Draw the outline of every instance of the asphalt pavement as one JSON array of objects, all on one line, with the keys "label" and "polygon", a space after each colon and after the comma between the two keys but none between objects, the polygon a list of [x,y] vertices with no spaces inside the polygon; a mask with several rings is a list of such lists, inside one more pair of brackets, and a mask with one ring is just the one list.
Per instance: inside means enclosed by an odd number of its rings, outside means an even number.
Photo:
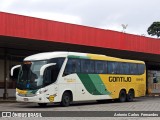
[{"label": "asphalt pavement", "polygon": [[[28,112],[40,112],[40,113],[44,111],[52,115],[56,113],[60,114],[59,117],[54,117],[54,119],[55,120],[62,119],[66,120],[66,119],[70,120],[81,119],[79,120],[89,119],[93,120],[95,119],[104,120],[108,119],[113,120],[135,120],[133,119],[140,120],[156,120],[160,119],[160,101],[160,97],[140,97],[142,98],[137,98],[132,102],[126,102],[122,103],[115,101],[107,101],[104,103],[99,103],[95,101],[75,102],[68,107],[61,107],[60,104],[50,104],[46,107],[40,107],[35,103],[26,103],[20,102],[22,103],[16,102],[13,98],[12,101],[6,101],[0,102],[0,111],[3,112]],[[103,117],[104,113],[109,114],[107,113],[114,112],[118,114],[118,112],[123,112],[128,114],[128,112],[130,113],[135,112],[135,113],[139,112],[143,113],[145,112],[154,113],[158,112],[158,115],[159,117],[153,116],[155,117],[133,117],[135,116],[130,117],[126,116],[116,117]],[[45,117],[41,118],[33,118],[38,120],[45,119],[53,119],[52,117]],[[7,118],[7,117],[3,119],[16,119],[16,120],[21,119],[23,119],[18,117],[14,118]],[[84,117],[77,117],[78,114],[84,115]],[[73,117],[66,117],[70,114]],[[24,118],[27,119],[31,119],[29,118]],[[101,114],[102,116],[99,115]],[[91,116],[93,115],[94,117]]]}]

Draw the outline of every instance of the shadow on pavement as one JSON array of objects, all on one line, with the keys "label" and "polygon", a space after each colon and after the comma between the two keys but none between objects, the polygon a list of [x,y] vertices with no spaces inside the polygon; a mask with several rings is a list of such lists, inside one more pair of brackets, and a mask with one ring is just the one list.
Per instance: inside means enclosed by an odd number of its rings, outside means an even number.
[{"label": "shadow on pavement", "polygon": [[[69,106],[72,107],[83,106],[94,105],[109,104],[120,104],[122,103],[117,100],[104,100],[106,101],[103,100],[101,101],[96,102],[98,101],[90,101],[76,102],[73,103]],[[63,107],[58,103],[50,103],[45,107],[38,106],[38,104],[36,103],[18,103],[20,104],[16,107],[25,108],[52,108],[52,107],[54,108],[59,107]],[[131,103],[135,102],[144,102],[144,100],[148,98],[144,97],[140,97],[142,98],[135,98],[133,102]],[[131,102],[123,102],[123,104],[125,103],[129,103]]]}]

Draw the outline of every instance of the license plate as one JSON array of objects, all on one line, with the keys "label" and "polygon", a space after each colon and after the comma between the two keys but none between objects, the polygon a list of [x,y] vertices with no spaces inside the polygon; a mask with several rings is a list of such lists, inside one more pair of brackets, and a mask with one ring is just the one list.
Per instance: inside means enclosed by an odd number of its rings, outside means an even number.
[{"label": "license plate", "polygon": [[28,98],[24,98],[24,101],[27,102],[28,100]]}]

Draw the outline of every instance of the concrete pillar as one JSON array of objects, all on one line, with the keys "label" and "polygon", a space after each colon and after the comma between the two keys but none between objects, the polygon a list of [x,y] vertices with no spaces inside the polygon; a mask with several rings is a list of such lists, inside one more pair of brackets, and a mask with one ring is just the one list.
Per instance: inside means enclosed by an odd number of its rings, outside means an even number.
[{"label": "concrete pillar", "polygon": [[4,48],[4,88],[3,99],[7,99],[8,98],[7,85],[7,50],[8,49]]}]

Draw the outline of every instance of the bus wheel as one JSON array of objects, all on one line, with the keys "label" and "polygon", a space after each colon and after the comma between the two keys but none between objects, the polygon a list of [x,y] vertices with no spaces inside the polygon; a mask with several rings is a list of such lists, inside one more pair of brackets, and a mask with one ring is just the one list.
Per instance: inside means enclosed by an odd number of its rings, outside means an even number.
[{"label": "bus wheel", "polygon": [[62,97],[61,105],[64,107],[66,107],[70,105],[71,100],[71,96],[69,92],[65,92]]},{"label": "bus wheel", "polygon": [[39,103],[37,104],[41,107],[46,107],[47,105],[47,103]]},{"label": "bus wheel", "polygon": [[129,102],[133,101],[134,95],[134,91],[133,90],[129,90],[129,91],[127,95],[127,101]]},{"label": "bus wheel", "polygon": [[126,91],[125,90],[121,90],[119,94],[119,101],[121,102],[125,102],[126,100],[126,96],[127,98],[126,93]]}]

